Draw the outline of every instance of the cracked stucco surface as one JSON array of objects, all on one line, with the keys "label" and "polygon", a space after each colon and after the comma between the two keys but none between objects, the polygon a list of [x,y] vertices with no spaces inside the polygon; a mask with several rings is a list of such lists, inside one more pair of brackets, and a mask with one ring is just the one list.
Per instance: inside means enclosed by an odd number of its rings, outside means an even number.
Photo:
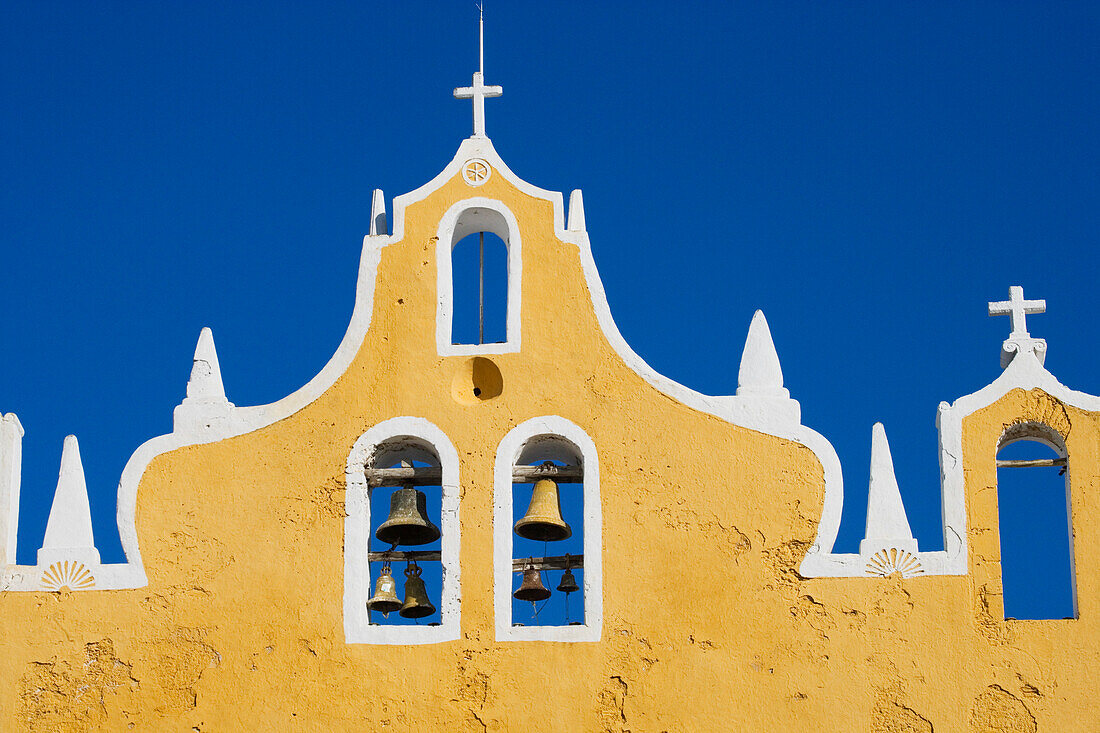
[{"label": "cracked stucco surface", "polygon": [[[318,400],[281,422],[234,439],[176,450],[153,460],[139,485],[137,526],[150,585],[127,591],[0,594],[0,680],[0,729],[18,731],[345,731],[795,731],[1077,731],[1100,719],[1096,548],[1100,420],[1098,416],[1053,404],[1040,393],[1013,392],[964,422],[964,457],[972,553],[969,577],[804,579],[796,571],[816,532],[823,496],[823,471],[809,449],[690,410],[650,386],[620,361],[597,327],[576,248],[552,237],[550,204],[521,194],[496,175],[476,193],[504,200],[520,221],[524,246],[523,351],[491,357],[503,375],[502,395],[471,405],[451,393],[467,357],[438,357],[435,348],[435,226],[440,214],[469,191],[457,179],[409,209],[405,241],[384,248],[371,330],[349,370]],[[462,594],[461,639],[413,647],[344,644],[342,610],[344,463],[353,443],[368,427],[396,415],[424,416],[448,434],[461,458]],[[493,628],[492,493],[495,446],[513,425],[549,413],[577,422],[593,439],[601,458],[605,627],[600,643],[495,642]],[[1070,446],[1080,620],[1065,622],[1007,622],[1001,619],[994,452],[1004,426],[1022,418],[1052,421]],[[863,501],[862,491],[849,489],[847,501]]]}]

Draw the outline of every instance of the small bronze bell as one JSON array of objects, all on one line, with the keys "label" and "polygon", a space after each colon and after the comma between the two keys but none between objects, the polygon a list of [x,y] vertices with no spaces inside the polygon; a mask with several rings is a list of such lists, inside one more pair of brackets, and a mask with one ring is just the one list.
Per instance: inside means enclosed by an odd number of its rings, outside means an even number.
[{"label": "small bronze bell", "polygon": [[424,582],[421,578],[421,567],[413,565],[405,569],[405,600],[399,611],[400,615],[405,618],[422,618],[433,614],[437,611],[428,598]]},{"label": "small bronze bell", "polygon": [[411,487],[403,487],[391,493],[389,517],[377,528],[375,535],[380,541],[392,545],[423,545],[434,541],[440,537],[440,529],[428,519],[426,509],[426,496],[423,492]]},{"label": "small bronze bell", "polygon": [[380,612],[387,618],[389,613],[401,609],[403,604],[396,594],[396,583],[391,574],[390,565],[383,565],[380,576],[377,581],[374,596],[366,602],[367,609]]},{"label": "small bronze bell", "polygon": [[515,533],[521,537],[537,541],[559,541],[569,538],[572,534],[571,528],[562,518],[558,488],[553,480],[543,478],[535,483],[527,512],[514,526]]},{"label": "small bronze bell", "polygon": [[567,594],[581,590],[571,570],[567,568],[563,574],[562,578],[556,589],[560,592]]},{"label": "small bronze bell", "polygon": [[543,585],[540,571],[533,567],[529,567],[524,570],[522,585],[512,594],[517,600],[535,602],[547,599],[551,596],[551,591]]}]

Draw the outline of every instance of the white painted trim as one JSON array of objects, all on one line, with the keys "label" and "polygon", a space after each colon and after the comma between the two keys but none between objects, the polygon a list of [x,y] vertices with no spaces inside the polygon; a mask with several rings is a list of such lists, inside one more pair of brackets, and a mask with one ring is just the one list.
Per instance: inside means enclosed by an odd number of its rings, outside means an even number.
[{"label": "white painted trim", "polygon": [[587,232],[571,232],[559,231],[555,234],[564,241],[574,242],[579,246],[581,263],[598,321],[608,341],[627,365],[653,387],[689,407],[718,417],[730,423],[796,442],[809,448],[822,465],[824,482],[823,510],[816,537],[798,571],[806,577],[831,575],[834,561],[829,558],[839,530],[843,504],[843,480],[840,462],[833,446],[821,434],[791,419],[788,411],[762,412],[759,403],[750,396],[707,396],[678,383],[656,371],[629,346],[615,324],[594,260]]},{"label": "white painted trim", "polygon": [[[460,632],[460,584],[459,461],[457,452],[444,433],[427,419],[416,417],[396,417],[375,425],[357,440],[348,457],[346,471],[343,616],[346,643],[395,644],[428,644],[458,639]],[[369,563],[367,557],[371,529],[370,492],[364,469],[375,457],[379,446],[409,438],[412,452],[429,446],[442,470],[441,543],[442,587],[439,605],[441,624],[437,626],[412,626],[370,625],[365,604],[372,592]]]},{"label": "white painted trim", "polygon": [[[1044,341],[1034,349],[1022,348],[1015,352],[1005,371],[991,384],[976,392],[958,399],[952,406],[945,402],[940,404],[936,422],[939,433],[939,458],[941,478],[941,514],[945,550],[917,552],[916,541],[905,542],[900,538],[890,542],[869,543],[857,553],[810,552],[799,572],[806,577],[866,577],[866,563],[870,554],[879,547],[896,547],[912,551],[919,559],[925,575],[968,575],[967,538],[968,526],[962,458],[962,422],[968,416],[996,402],[1013,389],[1029,390],[1038,388],[1066,404],[1088,411],[1100,412],[1100,398],[1070,389],[1061,384],[1042,364],[1046,348]],[[841,504],[829,505],[830,494],[827,487],[826,506],[818,536],[822,547],[831,547],[836,535],[833,523],[839,528]],[[1057,451],[1064,453],[1065,447],[1037,436],[1029,437],[1045,442]],[[1067,470],[1067,505],[1070,509],[1068,476]]]},{"label": "white painted trim", "polygon": [[[357,283],[357,296],[348,328],[334,355],[320,372],[304,386],[290,395],[271,404],[251,407],[232,407],[224,419],[201,432],[182,425],[176,432],[150,439],[140,446],[127,462],[120,479],[118,493],[117,518],[121,541],[128,563],[101,566],[102,581],[97,577],[96,590],[144,587],[148,583],[137,539],[136,520],[137,487],[149,463],[158,456],[185,446],[215,442],[256,430],[288,417],[308,405],[322,394],[344,373],[359,350],[370,324],[377,273],[382,247],[391,240],[386,236],[366,236],[364,240]],[[12,572],[27,577],[19,567]]]},{"label": "white painted trim", "polygon": [[[792,425],[788,417],[778,417],[734,396],[705,396],[656,372],[630,348],[615,325],[594,261],[587,231],[566,231],[563,194],[536,187],[516,176],[499,156],[488,138],[471,137],[463,141],[451,162],[428,183],[393,200],[393,233],[365,236],[358,277],[355,303],[347,331],[332,358],[312,380],[289,396],[268,405],[232,408],[221,422],[201,435],[186,429],[150,439],[136,450],[127,463],[119,483],[117,518],[127,564],[102,567],[111,584],[97,584],[97,589],[143,587],[147,582],[135,527],[137,487],[149,463],[158,456],[187,445],[209,443],[251,432],[293,415],[319,397],[345,372],[358,351],[370,325],[381,248],[405,238],[405,212],[409,206],[423,200],[455,177],[467,159],[479,157],[489,161],[495,172],[524,194],[552,203],[554,236],[579,248],[582,267],[599,323],[609,342],[626,364],[656,389],[691,408],[711,414],[731,423],[803,444],[813,452],[823,466],[825,489],[824,508],[815,541],[800,568],[802,575],[830,575],[839,562],[829,556],[839,528],[843,497],[843,485],[839,460],[831,444],[822,435],[803,425]],[[13,567],[9,575],[21,575],[21,567]]]},{"label": "white painted trim", "polygon": [[[437,351],[441,356],[497,354],[519,352],[521,343],[522,249],[519,225],[514,215],[501,201],[482,197],[472,197],[459,202],[450,207],[440,220],[437,232],[437,308],[436,329]],[[506,341],[502,343],[472,344],[452,344],[453,329],[454,295],[452,265],[453,248],[462,238],[478,231],[491,232],[501,238],[507,248],[507,280]],[[494,216],[484,214],[492,211],[503,220],[503,228]]]},{"label": "white painted trim", "polygon": [[[602,570],[602,513],[599,484],[600,476],[598,456],[594,443],[580,427],[564,418],[553,415],[530,419],[513,428],[499,444],[495,461],[493,534],[495,627],[497,641],[552,641],[571,642],[600,641],[603,621]],[[582,463],[584,474],[582,495],[584,512],[583,545],[584,558],[583,583],[585,619],[582,626],[512,626],[513,496],[513,468],[525,447],[536,438],[560,440],[577,453]]]},{"label": "white painted trim", "polygon": [[[426,198],[456,176],[467,159],[479,157],[489,162],[497,173],[524,194],[550,202],[552,206],[554,234],[560,241],[577,245],[581,264],[597,319],[606,338],[625,364],[657,390],[693,409],[716,416],[733,424],[800,443],[811,450],[823,466],[825,496],[816,538],[800,567],[800,573],[806,576],[830,576],[838,565],[844,565],[843,556],[830,557],[839,529],[843,503],[843,481],[840,463],[834,448],[821,434],[792,420],[791,411],[761,410],[759,401],[737,396],[706,396],[658,373],[628,345],[615,324],[593,256],[587,231],[566,230],[564,198],[561,193],[539,188],[517,177],[498,154],[489,139],[472,137],[463,141],[451,162],[433,179],[419,188],[394,199],[393,242],[404,238],[406,207]],[[859,568],[852,568],[853,574],[860,574]]]},{"label": "white painted trim", "polygon": [[939,452],[942,488],[942,518],[945,548],[944,574],[964,575],[968,572],[967,553],[967,525],[964,475],[962,461],[962,423],[966,417],[996,402],[1013,389],[1029,390],[1039,388],[1052,397],[1068,405],[1087,411],[1100,412],[1100,398],[1070,389],[1060,383],[1042,364],[1038,355],[1028,348],[1017,352],[1003,372],[995,381],[975,393],[959,398],[952,406],[945,402],[940,404],[937,419],[939,434]]}]

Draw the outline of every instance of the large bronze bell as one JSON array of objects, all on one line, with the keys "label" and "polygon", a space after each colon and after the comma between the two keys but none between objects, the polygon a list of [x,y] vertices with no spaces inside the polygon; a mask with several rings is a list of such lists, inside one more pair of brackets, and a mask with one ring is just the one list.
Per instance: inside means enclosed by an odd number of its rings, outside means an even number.
[{"label": "large bronze bell", "polygon": [[544,478],[535,483],[527,512],[514,526],[515,533],[521,537],[537,541],[559,541],[569,538],[572,534],[571,528],[562,518],[559,493],[557,485],[553,480]]},{"label": "large bronze bell", "polygon": [[543,585],[540,571],[533,567],[529,567],[524,570],[523,579],[520,588],[513,593],[513,597],[518,600],[535,602],[545,600],[551,596],[551,591]]},{"label": "large bronze bell", "polygon": [[401,609],[403,604],[396,594],[396,583],[391,574],[390,565],[383,565],[380,576],[377,581],[374,596],[366,602],[367,609],[380,612],[387,618],[389,613]]},{"label": "large bronze bell", "polygon": [[411,487],[404,487],[394,491],[390,498],[390,515],[377,529],[374,535],[382,542],[393,545],[423,545],[434,541],[440,537],[440,529],[428,519],[426,509],[426,496],[423,492]]},{"label": "large bronze bell", "polygon": [[399,611],[400,615],[405,618],[423,618],[433,614],[437,611],[428,598],[424,582],[420,576],[422,571],[419,566],[414,565],[405,569],[405,600]]},{"label": "large bronze bell", "polygon": [[567,568],[563,574],[562,578],[556,589],[560,592],[567,594],[581,590],[573,574],[571,569]]}]

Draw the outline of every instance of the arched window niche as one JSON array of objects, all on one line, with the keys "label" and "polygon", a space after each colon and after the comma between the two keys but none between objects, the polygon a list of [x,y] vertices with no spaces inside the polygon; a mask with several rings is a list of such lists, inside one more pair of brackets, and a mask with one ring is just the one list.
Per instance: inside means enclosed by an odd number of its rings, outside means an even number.
[{"label": "arched window niche", "polygon": [[1077,609],[1068,454],[1063,438],[1056,430],[1042,423],[1026,422],[1013,425],[1006,429],[997,446],[997,494],[1004,618],[1020,620],[1045,620],[1077,618]]},{"label": "arched window niche", "polygon": [[[454,204],[441,218],[437,233],[436,261],[437,265],[437,350],[440,355],[469,355],[511,353],[520,350],[521,264],[521,244],[518,223],[511,211],[500,201],[476,196]],[[505,340],[491,343],[454,343],[455,293],[453,255],[455,246],[465,238],[480,231],[494,236],[486,240],[500,239],[506,249],[506,298],[504,324]],[[487,283],[486,293],[494,289]],[[494,242],[486,241],[486,249]]]},{"label": "arched window niche", "polygon": [[[568,642],[599,641],[602,633],[602,517],[599,486],[600,474],[598,457],[594,443],[580,427],[562,417],[546,416],[531,419],[513,428],[500,443],[496,457],[494,487],[494,592],[496,637],[497,641],[524,641],[535,640]],[[572,570],[580,587],[571,600],[574,617],[572,623],[556,619],[531,620],[514,618],[513,592],[521,581],[528,552],[517,553],[517,545],[523,542],[513,531],[517,518],[524,516],[531,493],[530,485],[539,475],[537,468],[546,464],[549,473],[570,472],[558,477],[563,516],[568,517],[572,532],[571,543],[583,550]],[[543,583],[555,595],[565,568],[552,559],[542,576]],[[559,542],[547,540],[544,558],[561,557],[554,548]],[[578,501],[581,505],[580,512],[575,511]]]},{"label": "arched window niche", "polygon": [[[344,626],[346,643],[403,644],[426,644],[458,639],[460,626],[459,521],[459,467],[457,451],[440,429],[421,417],[394,417],[371,428],[357,440],[348,457],[346,475],[344,566]],[[370,561],[372,551],[376,558],[390,547],[382,547],[374,533],[387,518],[389,496],[397,489],[408,486],[422,489],[427,496],[427,517],[440,528],[440,540],[423,546],[439,550],[422,550],[415,546],[395,548],[399,552],[426,553],[411,561],[404,559],[390,562],[398,597],[403,599],[404,571],[411,563],[420,567],[435,613],[423,619],[424,624],[411,623],[395,611],[389,615],[394,619],[383,619],[377,611],[368,611],[367,602],[373,595],[383,560]]]}]

